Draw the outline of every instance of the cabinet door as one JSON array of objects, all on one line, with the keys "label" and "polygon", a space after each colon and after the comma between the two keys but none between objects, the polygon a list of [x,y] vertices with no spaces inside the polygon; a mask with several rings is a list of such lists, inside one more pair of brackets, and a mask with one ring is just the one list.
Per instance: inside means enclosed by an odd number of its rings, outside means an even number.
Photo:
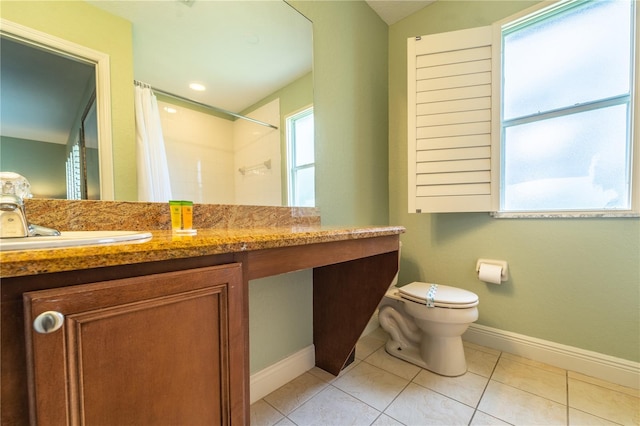
[{"label": "cabinet door", "polygon": [[[237,414],[230,411],[242,405],[234,402],[242,399],[242,387],[233,376],[238,373],[237,360],[244,357],[244,343],[242,339],[242,282],[240,264],[228,265],[138,277],[28,293],[24,295],[30,394],[31,423],[41,425],[85,424],[92,425],[228,425]],[[60,329],[44,333],[34,330],[37,316],[50,311],[61,313],[65,317]],[[53,326],[51,319],[44,319],[43,328]]]}]

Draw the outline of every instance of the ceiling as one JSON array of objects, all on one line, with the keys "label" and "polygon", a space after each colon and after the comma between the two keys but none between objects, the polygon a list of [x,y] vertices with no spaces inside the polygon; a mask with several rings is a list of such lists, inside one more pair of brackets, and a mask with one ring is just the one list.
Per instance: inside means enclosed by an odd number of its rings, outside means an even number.
[{"label": "ceiling", "polygon": [[391,25],[399,21],[434,2],[436,0],[366,0],[370,7],[389,25]]},{"label": "ceiling", "polygon": [[[309,20],[283,1],[209,1],[201,0],[153,1],[119,1],[85,0],[95,6],[130,21],[133,29],[134,78],[164,91],[176,94],[210,105],[238,113],[272,93],[310,72],[312,68],[312,26]],[[190,91],[187,86],[193,82],[203,84],[208,89],[203,92]]]}]

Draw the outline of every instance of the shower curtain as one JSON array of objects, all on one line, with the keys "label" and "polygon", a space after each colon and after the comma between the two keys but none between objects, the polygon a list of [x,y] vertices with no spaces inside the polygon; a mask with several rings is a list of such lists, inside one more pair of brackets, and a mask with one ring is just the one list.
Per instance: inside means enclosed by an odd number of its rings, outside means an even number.
[{"label": "shower curtain", "polygon": [[165,202],[171,200],[171,190],[167,159],[156,96],[154,95],[150,86],[136,81],[134,85],[135,93],[135,111],[138,191],[138,201]]}]

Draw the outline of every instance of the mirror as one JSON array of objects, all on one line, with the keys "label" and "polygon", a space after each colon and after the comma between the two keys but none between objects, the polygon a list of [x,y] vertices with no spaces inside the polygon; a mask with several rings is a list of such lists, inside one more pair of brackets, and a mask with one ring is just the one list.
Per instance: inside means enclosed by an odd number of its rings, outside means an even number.
[{"label": "mirror", "polygon": [[[160,102],[175,105],[235,123],[240,120],[166,97],[163,93],[175,94],[205,104],[249,116],[272,100],[270,96],[301,80],[307,85],[308,99],[305,106],[312,103],[313,94],[311,72],[311,22],[285,2],[266,1],[220,2],[190,0],[186,1],[87,1],[92,5],[132,22],[133,44],[133,77],[157,89]],[[111,158],[111,153],[105,155],[103,135],[98,129],[100,167],[101,199],[109,199],[108,192],[103,190],[103,175],[114,168],[104,164],[105,157]],[[288,113],[287,108],[294,108],[280,99],[280,117],[275,124],[281,146],[284,142],[283,115]],[[191,80],[203,83],[209,88],[206,92],[193,93],[186,87]],[[107,121],[101,118],[100,89],[98,88],[97,101],[98,128]],[[280,158],[271,164],[286,164],[283,149]],[[271,168],[274,174],[285,174],[279,169]],[[68,51],[63,48],[56,48],[57,53]],[[232,169],[237,173],[240,168],[234,164]],[[205,200],[205,202],[227,202],[230,200],[218,201]],[[149,48],[149,40],[157,44]],[[70,60],[78,63],[78,56]],[[284,25],[282,19],[290,19]],[[217,182],[205,182],[207,186]],[[252,203],[242,199],[243,204]]]},{"label": "mirror", "polygon": [[0,110],[0,170],[13,171],[29,177],[34,197],[63,198],[75,192],[70,198],[99,199],[113,199],[113,185],[109,83],[109,57],[102,53],[28,28],[3,19],[0,34],[0,92],[2,96]]}]

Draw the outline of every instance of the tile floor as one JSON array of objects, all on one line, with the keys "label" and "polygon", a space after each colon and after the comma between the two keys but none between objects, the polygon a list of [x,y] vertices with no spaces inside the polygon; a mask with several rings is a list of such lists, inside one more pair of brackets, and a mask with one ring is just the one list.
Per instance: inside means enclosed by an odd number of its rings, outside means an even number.
[{"label": "tile floor", "polygon": [[361,425],[539,425],[640,425],[640,393],[637,389],[627,388],[495,350],[465,342],[465,351],[469,370],[465,375],[455,378],[443,377],[388,355],[384,348],[386,333],[380,328],[360,340],[356,348],[356,360],[336,378],[316,367],[251,405],[251,426],[321,425],[326,426]]}]

